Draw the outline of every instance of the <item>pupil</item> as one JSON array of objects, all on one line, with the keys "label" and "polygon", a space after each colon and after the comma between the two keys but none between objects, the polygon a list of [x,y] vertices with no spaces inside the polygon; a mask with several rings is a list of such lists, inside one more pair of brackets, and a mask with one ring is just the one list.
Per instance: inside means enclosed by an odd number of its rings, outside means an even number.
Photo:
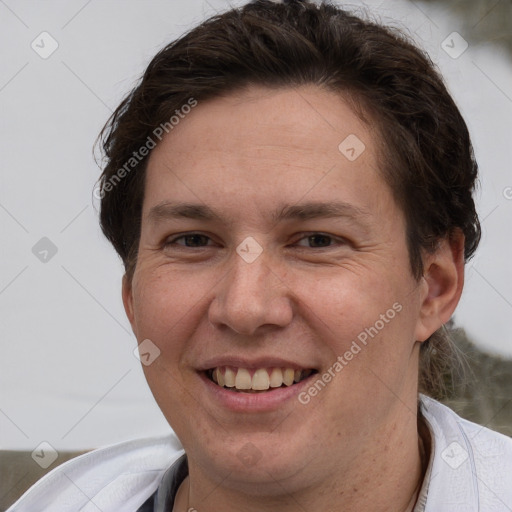
[{"label": "pupil", "polygon": [[203,235],[197,234],[193,234],[191,235],[187,235],[185,238],[186,247],[187,246],[201,245],[201,242],[205,242],[205,238],[207,238]]},{"label": "pupil", "polygon": [[321,246],[328,246],[330,241],[330,237],[326,235],[317,234],[315,235],[311,235],[309,238],[311,245],[316,247]]}]

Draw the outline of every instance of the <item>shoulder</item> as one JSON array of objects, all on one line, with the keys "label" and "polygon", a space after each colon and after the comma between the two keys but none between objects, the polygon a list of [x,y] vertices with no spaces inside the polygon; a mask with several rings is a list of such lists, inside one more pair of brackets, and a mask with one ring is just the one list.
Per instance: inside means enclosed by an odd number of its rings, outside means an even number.
[{"label": "shoulder", "polygon": [[47,511],[72,512],[79,510],[125,511],[137,510],[156,489],[164,472],[185,452],[174,433],[163,437],[154,437],[128,441],[92,451],[62,464],[46,475],[27,491],[7,512]]},{"label": "shoulder", "polygon": [[469,512],[481,510],[490,511],[508,511],[512,509],[512,439],[506,436],[459,417],[454,411],[434,400],[422,395],[420,399],[422,412],[428,424],[433,439],[432,468],[426,512],[432,511]]}]

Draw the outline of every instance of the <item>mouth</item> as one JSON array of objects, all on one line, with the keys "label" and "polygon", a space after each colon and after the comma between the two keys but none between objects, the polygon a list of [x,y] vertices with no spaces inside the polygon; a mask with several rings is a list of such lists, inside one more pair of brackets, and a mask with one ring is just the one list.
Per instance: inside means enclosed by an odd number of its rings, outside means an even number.
[{"label": "mouth", "polygon": [[306,369],[284,368],[277,367],[250,369],[241,367],[223,366],[208,369],[204,372],[207,378],[215,384],[220,387],[236,393],[265,393],[275,389],[289,387],[299,383],[318,372],[316,369]]}]

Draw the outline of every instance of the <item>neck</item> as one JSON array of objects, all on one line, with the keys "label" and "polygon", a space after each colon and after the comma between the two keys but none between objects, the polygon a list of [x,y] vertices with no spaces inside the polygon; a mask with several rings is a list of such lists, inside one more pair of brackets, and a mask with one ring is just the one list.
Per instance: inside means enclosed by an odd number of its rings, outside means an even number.
[{"label": "neck", "polygon": [[[388,429],[377,436],[377,442],[361,451],[357,458],[348,464],[339,462],[325,472],[317,482],[312,474],[309,485],[297,485],[293,482],[283,481],[273,478],[270,484],[255,484],[253,491],[241,490],[234,475],[230,474],[220,483],[211,481],[189,460],[189,475],[182,484],[176,497],[173,512],[188,512],[196,510],[202,512],[214,512],[221,510],[228,512],[243,510],[250,512],[296,512],[299,503],[301,509],[308,510],[320,509],[326,512],[335,512],[341,510],[352,512],[363,510],[367,512],[413,512],[424,476],[428,454],[428,441],[424,444],[418,432],[416,417],[408,411],[409,418],[401,418]],[[271,487],[277,491],[261,492]]]}]

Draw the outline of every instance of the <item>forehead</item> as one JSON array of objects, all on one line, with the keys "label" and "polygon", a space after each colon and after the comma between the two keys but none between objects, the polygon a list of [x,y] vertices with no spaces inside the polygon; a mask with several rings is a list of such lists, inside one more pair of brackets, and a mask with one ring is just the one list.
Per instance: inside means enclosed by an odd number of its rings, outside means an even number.
[{"label": "forehead", "polygon": [[364,207],[363,202],[376,201],[375,190],[388,188],[380,176],[374,130],[360,119],[338,93],[310,86],[301,88],[271,89],[255,87],[201,103],[182,119],[152,152],[147,166],[146,187],[143,209],[144,217],[157,204],[178,199],[225,208],[264,211],[272,203],[272,211],[276,211],[276,204],[295,204],[302,199],[315,202],[336,200],[354,203],[354,207]]}]

